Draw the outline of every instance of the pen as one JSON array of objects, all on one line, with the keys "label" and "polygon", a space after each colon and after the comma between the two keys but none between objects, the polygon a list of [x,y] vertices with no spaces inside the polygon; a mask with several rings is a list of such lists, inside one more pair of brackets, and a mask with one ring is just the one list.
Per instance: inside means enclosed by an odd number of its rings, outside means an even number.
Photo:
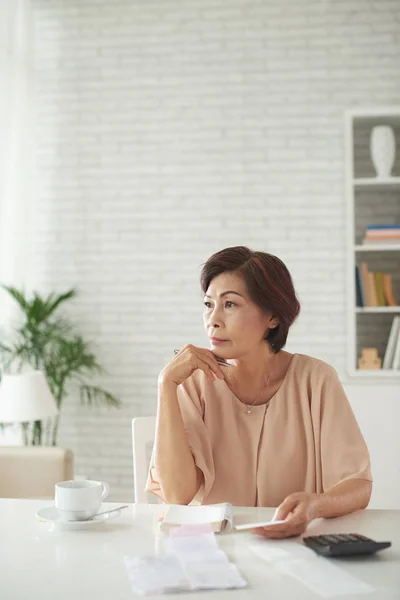
[{"label": "pen", "polygon": [[[234,366],[229,363],[218,357],[216,357],[217,361],[220,366],[229,367],[231,367]],[[178,354],[180,350],[176,349],[174,351],[175,356],[176,355]]]}]

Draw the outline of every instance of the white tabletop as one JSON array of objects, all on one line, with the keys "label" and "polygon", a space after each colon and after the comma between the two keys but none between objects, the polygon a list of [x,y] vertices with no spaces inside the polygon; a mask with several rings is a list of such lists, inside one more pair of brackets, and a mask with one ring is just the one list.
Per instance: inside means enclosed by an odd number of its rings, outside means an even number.
[{"label": "white tabletop", "polygon": [[[134,597],[124,563],[124,556],[154,554],[157,549],[155,525],[162,507],[155,505],[132,505],[114,520],[84,531],[64,531],[36,519],[35,513],[39,508],[49,506],[47,501],[0,499],[0,598],[6,600],[84,600],[128,600]],[[370,594],[339,596],[346,599],[387,600],[400,599],[400,511],[365,510],[337,519],[312,521],[306,535],[332,532],[357,532],[381,541],[392,540],[392,547],[373,556],[344,559],[327,559],[319,557],[303,545],[300,538],[293,540],[262,540],[248,532],[218,535],[218,544],[236,564],[248,584],[247,588],[239,590],[182,594],[173,598],[214,599],[282,599],[309,600],[324,597],[336,597],[335,584],[348,574],[374,587]],[[313,592],[309,579],[299,576],[299,567],[305,566],[324,575],[323,594]],[[251,509],[235,509],[236,514],[249,514],[250,520],[267,519],[272,517],[273,509]],[[325,567],[333,564],[340,571],[325,572]],[[118,506],[110,503],[104,507]]]}]

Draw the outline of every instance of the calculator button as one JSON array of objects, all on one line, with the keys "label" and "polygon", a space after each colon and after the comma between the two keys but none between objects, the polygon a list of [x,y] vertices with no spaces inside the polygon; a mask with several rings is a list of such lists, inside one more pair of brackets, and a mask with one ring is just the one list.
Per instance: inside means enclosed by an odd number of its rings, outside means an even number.
[{"label": "calculator button", "polygon": [[319,541],[321,545],[329,545],[329,541],[327,537],[328,536],[323,535],[319,537],[318,540]]},{"label": "calculator button", "polygon": [[355,542],[359,542],[361,541],[359,537],[355,534],[350,534],[349,537],[349,541]]},{"label": "calculator button", "polygon": [[367,537],[360,534],[352,534],[359,539],[361,541],[371,541],[370,538]]},{"label": "calculator button", "polygon": [[335,543],[336,543],[337,540],[336,540],[334,535],[328,535],[326,536],[325,537],[326,541],[328,544]]},{"label": "calculator button", "polygon": [[320,539],[317,538],[312,540],[313,543],[319,545],[319,546],[323,546],[326,545],[324,541],[321,539]]},{"label": "calculator button", "polygon": [[305,543],[310,545],[311,546],[323,546],[325,545],[323,541],[317,536],[306,536],[308,537],[304,538]]},{"label": "calculator button", "polygon": [[325,543],[323,539],[319,536],[313,536],[311,539],[313,543],[317,543],[319,545],[325,545]]}]

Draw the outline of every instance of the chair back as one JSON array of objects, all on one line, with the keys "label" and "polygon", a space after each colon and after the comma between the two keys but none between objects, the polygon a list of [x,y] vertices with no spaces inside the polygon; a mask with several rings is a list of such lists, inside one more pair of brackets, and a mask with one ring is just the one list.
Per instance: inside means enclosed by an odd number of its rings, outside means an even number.
[{"label": "chair back", "polygon": [[40,446],[1,446],[0,451],[0,497],[21,499],[25,498],[54,499],[55,484],[61,481],[70,480],[74,478],[74,468],[73,453],[69,450],[58,447]]}]

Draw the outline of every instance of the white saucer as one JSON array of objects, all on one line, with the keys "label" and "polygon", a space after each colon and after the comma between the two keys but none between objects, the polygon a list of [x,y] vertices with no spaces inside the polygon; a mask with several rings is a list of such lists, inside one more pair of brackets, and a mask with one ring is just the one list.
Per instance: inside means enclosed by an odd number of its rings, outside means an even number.
[{"label": "white saucer", "polygon": [[120,515],[122,511],[116,511],[108,514],[104,514],[97,516],[90,520],[78,521],[66,521],[61,515],[54,505],[40,509],[36,512],[36,516],[39,520],[39,521],[52,523],[59,528],[71,530],[77,529],[79,530],[92,528],[97,526],[102,523],[106,522]]}]

